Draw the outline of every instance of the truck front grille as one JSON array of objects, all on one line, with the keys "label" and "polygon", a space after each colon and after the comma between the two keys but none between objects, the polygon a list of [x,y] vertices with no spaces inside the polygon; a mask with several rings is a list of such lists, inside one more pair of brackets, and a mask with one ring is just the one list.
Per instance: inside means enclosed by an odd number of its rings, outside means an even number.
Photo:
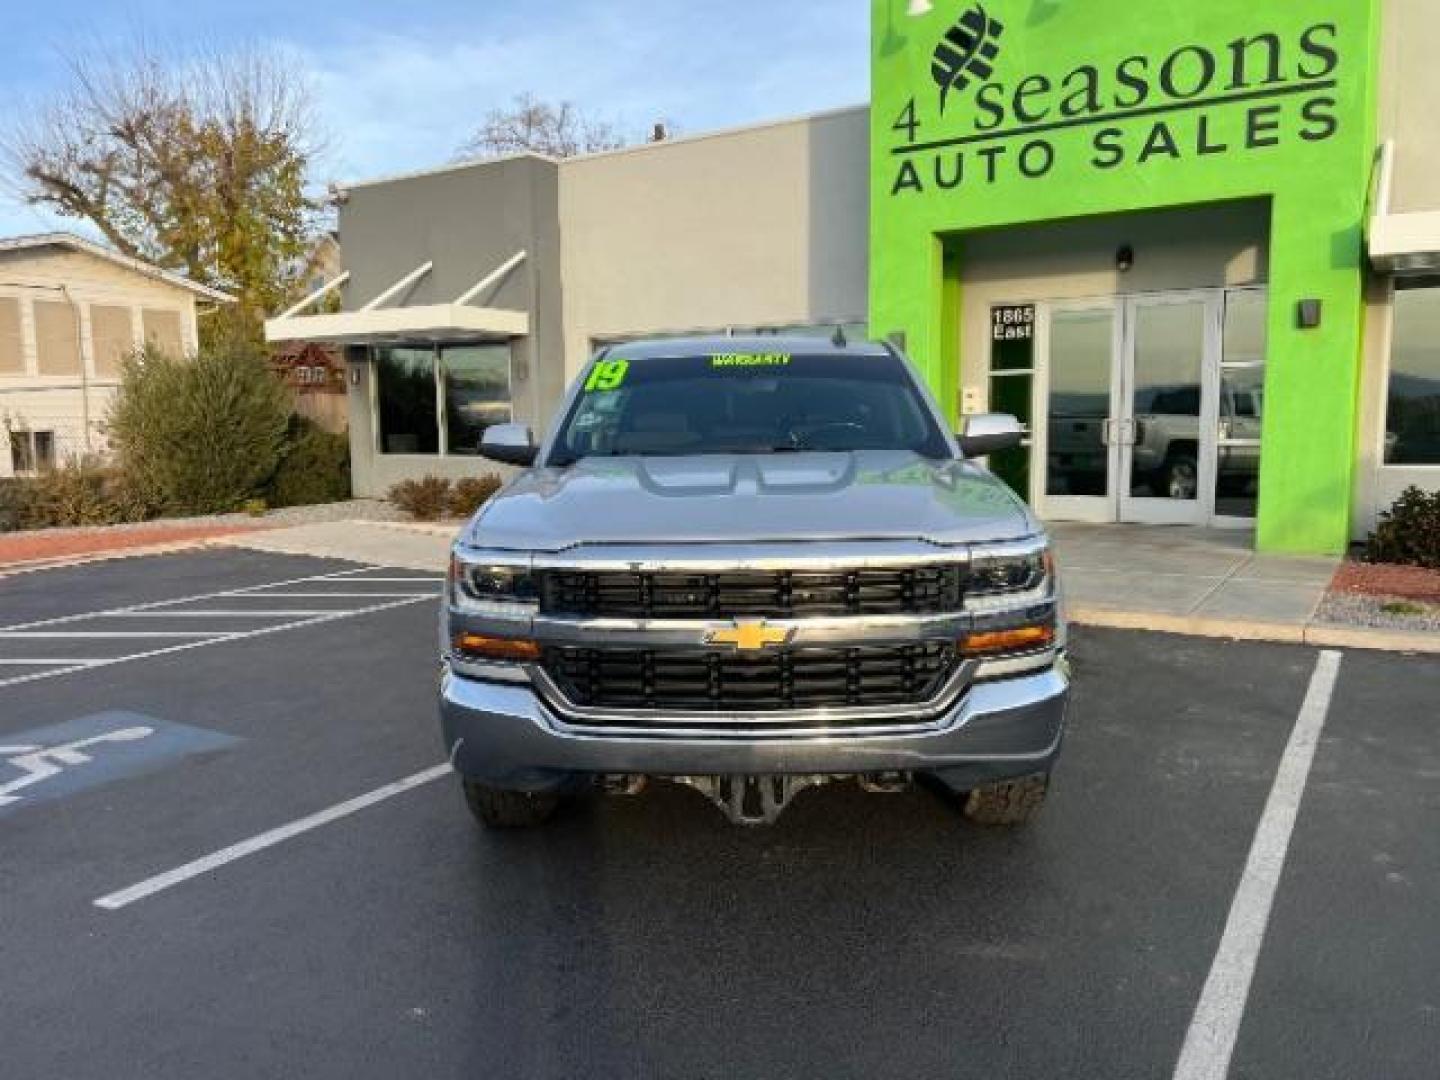
[{"label": "truck front grille", "polygon": [[868,568],[828,571],[740,571],[712,574],[677,572],[646,572],[549,570],[538,574],[541,610],[546,615],[628,618],[708,618],[740,616],[779,618],[858,615],[925,615],[958,611],[962,606],[965,572],[963,563],[909,568]]},{"label": "truck front grille", "polygon": [[956,649],[951,642],[937,641],[916,644],[834,648],[801,648],[754,655],[700,650],[656,650],[553,647],[546,649],[542,663],[547,675],[573,704],[587,708],[668,712],[758,712],[857,707],[895,706],[908,709],[935,699],[957,664]]}]

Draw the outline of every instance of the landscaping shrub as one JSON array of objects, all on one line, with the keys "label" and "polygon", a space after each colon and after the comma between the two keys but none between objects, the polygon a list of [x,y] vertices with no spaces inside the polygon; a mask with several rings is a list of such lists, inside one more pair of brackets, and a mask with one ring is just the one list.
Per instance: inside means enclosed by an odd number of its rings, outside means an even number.
[{"label": "landscaping shrub", "polygon": [[449,508],[452,491],[450,480],[435,476],[428,476],[423,478],[403,481],[392,486],[387,493],[388,500],[416,520],[433,521],[445,516]]},{"label": "landscaping shrub", "polygon": [[243,341],[232,339],[211,343],[191,359],[175,358],[150,348],[123,364],[120,388],[109,415],[109,433],[121,467],[146,499],[173,513],[207,513],[232,511],[260,492],[281,461],[290,413],[290,396],[258,350]]},{"label": "landscaping shrub", "polygon": [[1404,491],[1388,511],[1382,513],[1376,529],[1368,538],[1365,557],[1369,562],[1409,565],[1440,569],[1440,492],[1427,493],[1413,486]]},{"label": "landscaping shrub", "polygon": [[325,432],[308,419],[296,416],[292,418],[283,457],[268,487],[267,502],[273,507],[283,507],[338,502],[349,498],[351,493],[349,449],[348,436]]},{"label": "landscaping shrub", "polygon": [[115,524],[148,520],[156,510],[117,469],[102,467],[90,462],[73,462],[31,478],[13,481],[8,501],[15,528],[31,529]]},{"label": "landscaping shrub", "polygon": [[500,489],[502,482],[498,475],[488,474],[483,476],[463,478],[455,482],[449,497],[448,511],[452,517],[469,518]]},{"label": "landscaping shrub", "polygon": [[0,533],[18,530],[21,526],[21,521],[28,498],[28,482],[23,479],[0,479]]}]

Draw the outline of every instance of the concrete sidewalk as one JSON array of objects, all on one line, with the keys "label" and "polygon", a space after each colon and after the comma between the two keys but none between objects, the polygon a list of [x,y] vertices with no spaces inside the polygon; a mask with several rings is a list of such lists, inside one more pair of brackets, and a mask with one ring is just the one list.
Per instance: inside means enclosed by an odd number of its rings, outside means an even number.
[{"label": "concrete sidewalk", "polygon": [[1179,527],[1050,524],[1072,621],[1080,624],[1217,637],[1435,653],[1440,651],[1440,635],[1376,629],[1323,621],[1316,617],[1341,560],[1337,557],[1270,555],[1253,552],[1253,536],[1248,532]]},{"label": "concrete sidewalk", "polygon": [[355,520],[309,524],[228,538],[228,545],[268,552],[341,559],[370,564],[421,570],[446,570],[449,560],[449,548],[460,526],[456,523],[439,524],[362,521]]}]

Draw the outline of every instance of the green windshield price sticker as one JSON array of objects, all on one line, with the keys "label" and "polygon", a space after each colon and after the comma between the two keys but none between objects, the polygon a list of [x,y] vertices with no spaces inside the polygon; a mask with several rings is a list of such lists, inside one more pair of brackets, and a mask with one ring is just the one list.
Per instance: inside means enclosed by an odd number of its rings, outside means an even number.
[{"label": "green windshield price sticker", "polygon": [[791,354],[773,353],[750,354],[746,353],[712,354],[712,367],[717,368],[742,367],[765,367],[786,366],[791,364]]},{"label": "green windshield price sticker", "polygon": [[618,389],[624,382],[630,366],[628,360],[619,359],[598,362],[591,371],[584,388],[586,392],[611,391]]}]

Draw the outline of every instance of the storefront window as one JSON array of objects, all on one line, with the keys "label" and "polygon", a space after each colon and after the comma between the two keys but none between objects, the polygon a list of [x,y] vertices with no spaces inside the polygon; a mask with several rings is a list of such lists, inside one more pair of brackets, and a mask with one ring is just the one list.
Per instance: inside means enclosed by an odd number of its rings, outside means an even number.
[{"label": "storefront window", "polygon": [[375,351],[379,429],[379,446],[381,454],[437,454],[440,446],[434,349],[429,348],[388,348]]},{"label": "storefront window", "polygon": [[1440,279],[1429,278],[1410,282],[1399,282],[1395,293],[1384,458],[1389,465],[1440,465]]},{"label": "storefront window", "polygon": [[454,455],[477,455],[480,441],[485,429],[511,421],[510,349],[504,345],[483,346],[448,347],[441,350],[446,422],[447,452]]}]

